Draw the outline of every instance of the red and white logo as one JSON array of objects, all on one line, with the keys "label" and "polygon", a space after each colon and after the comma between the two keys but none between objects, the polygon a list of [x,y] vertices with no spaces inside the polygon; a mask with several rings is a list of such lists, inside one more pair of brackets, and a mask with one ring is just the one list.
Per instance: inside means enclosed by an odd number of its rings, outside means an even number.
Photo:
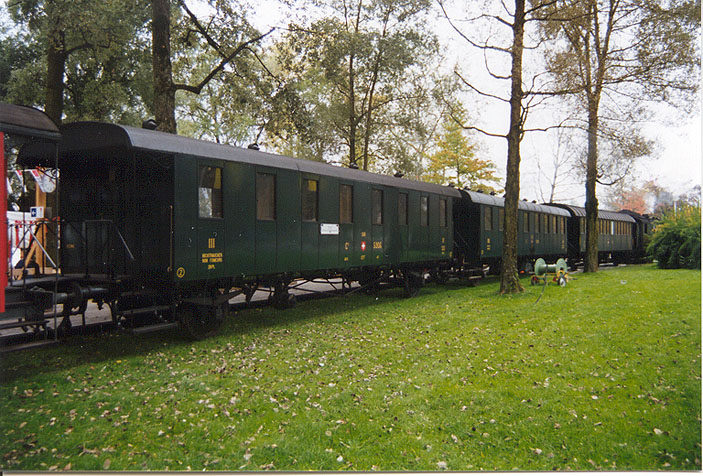
[{"label": "red and white logo", "polygon": [[363,241],[361,243],[361,251],[365,251],[366,249],[366,243],[367,242]]}]

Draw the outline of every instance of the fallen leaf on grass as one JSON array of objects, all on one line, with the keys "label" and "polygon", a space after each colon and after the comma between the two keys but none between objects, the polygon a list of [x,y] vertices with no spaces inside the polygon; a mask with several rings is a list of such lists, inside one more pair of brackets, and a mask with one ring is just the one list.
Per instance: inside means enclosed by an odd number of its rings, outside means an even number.
[{"label": "fallen leaf on grass", "polygon": [[106,459],[103,465],[103,469],[105,470],[109,469],[111,464],[111,460],[109,459],[110,458]]},{"label": "fallen leaf on grass", "polygon": [[654,428],[653,431],[656,435],[660,435],[663,434],[663,431],[657,428]]}]

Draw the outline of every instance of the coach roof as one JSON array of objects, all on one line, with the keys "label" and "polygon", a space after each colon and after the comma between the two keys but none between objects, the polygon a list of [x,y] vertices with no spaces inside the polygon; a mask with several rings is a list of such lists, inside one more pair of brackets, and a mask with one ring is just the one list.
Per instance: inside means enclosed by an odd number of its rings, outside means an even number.
[{"label": "coach roof", "polygon": [[[628,214],[624,213],[607,211],[603,210],[598,210],[598,218],[603,219],[628,222],[634,223],[635,221],[633,217]],[[586,217],[586,211],[584,207],[580,207],[571,205],[555,204],[549,204],[549,205],[562,208],[569,211],[575,217]]]},{"label": "coach roof", "polygon": [[[60,147],[60,156],[68,156],[85,151],[96,151],[108,149],[132,149],[150,152],[169,153],[240,162],[276,168],[294,170],[311,174],[330,176],[344,180],[359,181],[388,186],[407,188],[432,193],[456,197],[460,195],[456,189],[440,185],[408,180],[395,177],[305,160],[201,140],[158,131],[113,124],[94,122],[77,122],[63,125],[61,131],[64,137]],[[43,161],[39,149],[23,151],[22,163],[32,162],[38,164]]]},{"label": "coach roof", "polygon": [[[533,212],[544,213],[561,216],[570,216],[568,212],[560,208],[544,205],[542,205],[522,200],[518,202],[518,209]],[[480,204],[496,206],[502,208],[504,207],[505,198],[473,191],[464,191],[469,197],[472,202]]]}]

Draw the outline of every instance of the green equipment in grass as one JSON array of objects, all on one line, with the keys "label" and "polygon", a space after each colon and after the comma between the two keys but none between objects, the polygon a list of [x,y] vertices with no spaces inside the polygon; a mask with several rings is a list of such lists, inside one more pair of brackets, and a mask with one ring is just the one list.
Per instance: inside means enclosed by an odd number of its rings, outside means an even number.
[{"label": "green equipment in grass", "polygon": [[547,264],[544,259],[539,258],[535,261],[534,268],[534,274],[531,280],[531,285],[536,285],[540,280],[544,280],[545,285],[549,276],[554,277],[551,279],[562,287],[566,286],[568,277],[566,261],[562,258],[558,259],[556,263],[552,264]]}]

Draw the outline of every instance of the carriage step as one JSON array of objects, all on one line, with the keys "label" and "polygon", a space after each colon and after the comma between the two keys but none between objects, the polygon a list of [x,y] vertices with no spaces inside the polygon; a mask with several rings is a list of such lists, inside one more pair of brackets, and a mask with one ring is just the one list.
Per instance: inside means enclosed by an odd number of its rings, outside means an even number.
[{"label": "carriage step", "polygon": [[131,333],[137,335],[145,334],[154,332],[158,332],[175,328],[179,325],[177,322],[165,322],[167,323],[162,323],[151,325],[139,327],[131,329]]},{"label": "carriage step", "polygon": [[31,320],[27,321],[25,320],[21,321],[5,322],[0,322],[0,330],[32,326],[39,325],[44,326],[48,321],[45,319],[40,319],[38,320]]},{"label": "carriage step", "polygon": [[41,347],[46,347],[55,345],[60,342],[56,340],[43,340],[7,346],[0,346],[0,353],[8,353],[21,350],[24,350]]},{"label": "carriage step", "polygon": [[123,311],[119,311],[118,314],[124,317],[130,317],[136,315],[152,313],[169,310],[172,308],[168,305],[158,305],[156,306],[152,306],[148,307],[131,309]]}]

